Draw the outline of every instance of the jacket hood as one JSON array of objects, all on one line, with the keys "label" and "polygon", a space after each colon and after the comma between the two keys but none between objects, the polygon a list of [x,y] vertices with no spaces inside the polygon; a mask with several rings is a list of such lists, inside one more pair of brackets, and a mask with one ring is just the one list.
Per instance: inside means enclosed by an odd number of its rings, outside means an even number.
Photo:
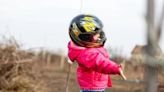
[{"label": "jacket hood", "polygon": [[68,55],[69,59],[73,62],[77,57],[80,53],[82,51],[87,48],[83,47],[80,47],[76,45],[71,41],[68,43]]}]

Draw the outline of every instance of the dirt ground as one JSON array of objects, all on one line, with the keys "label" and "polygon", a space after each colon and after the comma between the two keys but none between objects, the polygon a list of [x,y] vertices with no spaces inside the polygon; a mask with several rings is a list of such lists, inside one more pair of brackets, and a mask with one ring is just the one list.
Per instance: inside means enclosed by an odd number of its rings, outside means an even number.
[{"label": "dirt ground", "polygon": [[[54,65],[52,63],[52,65],[42,68],[39,73],[41,74],[40,79],[40,80],[44,80],[48,88],[51,89],[50,92],[65,92],[66,84],[67,74],[68,70],[68,66],[64,66],[66,67],[62,70],[58,67],[60,66]],[[112,75],[111,77],[113,85],[113,87],[109,88],[106,89],[106,92],[144,92],[144,87],[142,82],[140,83],[135,83],[140,81],[136,81],[138,80],[142,80],[143,76],[141,72],[140,74],[138,73],[137,75],[135,71],[140,71],[143,69],[136,70],[132,70],[128,71],[128,67],[126,67],[127,69],[125,69],[125,74],[127,77],[129,81],[125,81],[121,79],[118,75]],[[79,88],[77,83],[76,80],[76,76],[75,71],[76,65],[73,65],[72,69],[71,67],[70,79],[68,87],[69,92],[79,92]],[[160,89],[159,92],[164,92],[164,90],[162,89]],[[133,74],[132,72],[133,71]]]},{"label": "dirt ground", "polygon": [[[34,80],[33,80],[29,82],[29,78],[28,77],[25,83],[27,83],[26,84],[35,86],[36,85],[39,87],[37,88],[33,88],[33,90],[23,91],[22,90],[26,89],[24,86],[24,85],[18,88],[24,87],[21,89],[21,91],[17,91],[15,88],[10,90],[6,89],[5,91],[0,91],[1,92],[67,92],[65,91],[66,87],[66,83],[68,70],[68,65],[65,61],[65,65],[63,69],[60,68],[60,61],[55,61],[54,63],[50,63],[49,65],[44,64],[39,61],[37,61],[37,63],[31,65],[32,69],[33,70],[29,71],[31,73],[32,77],[35,76]],[[125,69],[124,72],[128,79],[128,81],[126,81],[122,80],[120,76],[116,75],[111,75],[111,78],[113,85],[111,88],[107,88],[106,91],[107,92],[145,92],[143,91],[144,87],[142,81],[140,84],[140,80],[144,80],[143,79],[143,70],[142,66],[135,68],[128,65],[124,67],[126,68]],[[70,75],[70,79],[68,87],[69,92],[79,92],[79,87],[76,81],[76,76],[75,72],[76,68],[76,65],[74,64],[71,69]],[[159,82],[164,83],[164,80],[163,75],[160,75],[159,80]],[[16,81],[20,81],[24,80],[26,78],[20,78],[20,80],[19,79]],[[159,92],[164,92],[164,89],[160,89]],[[41,88],[45,88],[41,91],[37,90]],[[38,83],[43,83],[38,85]],[[45,91],[45,89],[46,89],[48,90]],[[27,64],[24,65],[27,66]],[[19,84],[20,86],[20,83],[18,82]]]}]

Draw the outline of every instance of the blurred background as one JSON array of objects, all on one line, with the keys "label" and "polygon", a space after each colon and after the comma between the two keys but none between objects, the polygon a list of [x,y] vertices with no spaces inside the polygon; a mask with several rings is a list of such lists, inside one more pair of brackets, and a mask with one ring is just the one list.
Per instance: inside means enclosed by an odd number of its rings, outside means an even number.
[{"label": "blurred background", "polygon": [[[113,48],[118,48],[122,54],[128,57],[130,56],[130,53],[136,44],[143,45],[146,43],[145,37],[146,33],[146,23],[145,19],[146,15],[146,0],[123,0],[125,1],[119,0],[88,0],[68,0],[70,1],[62,0],[23,0],[0,0],[0,34],[8,34],[12,35],[21,43],[23,48],[32,48],[43,47],[51,49],[55,51],[62,50],[67,54],[67,43],[69,40],[68,30],[69,24],[72,18],[77,15],[81,13],[92,14],[97,16],[103,21],[104,25],[104,30],[107,36],[106,48],[112,47]],[[159,14],[161,14],[163,0],[156,0],[156,18],[159,22]],[[164,38],[163,36],[160,42],[162,49],[164,49]]]},{"label": "blurred background", "polygon": [[[164,92],[163,65],[163,55],[162,51],[164,51],[164,32],[162,32],[163,24],[162,22],[160,27],[159,46],[159,55],[158,53],[152,56],[151,60],[143,59],[144,54],[149,54],[146,49],[143,55],[142,52],[147,44],[147,33],[149,29],[148,23],[145,19],[149,19],[148,8],[148,4],[149,0],[4,0],[0,0],[0,63],[0,72],[1,76],[0,89],[3,92],[56,92],[58,91],[65,92],[66,79],[68,76],[69,65],[64,61],[67,61],[67,44],[69,40],[68,29],[70,21],[71,23],[72,18],[79,14],[83,13],[88,14],[92,14],[96,16],[101,19],[104,25],[104,30],[107,37],[107,41],[105,47],[110,54],[110,58],[119,64],[123,64],[125,71],[124,69],[126,75],[129,80],[125,81],[118,77],[112,76],[113,83],[114,83],[113,87],[106,90],[111,92],[132,92],[143,92],[146,84],[144,74],[145,66],[147,66],[144,61],[150,61],[155,60],[161,62],[157,64],[153,64],[153,70],[158,71],[158,75],[152,78],[158,77],[156,81],[158,80],[158,86],[155,86],[159,92]],[[163,6],[164,0],[150,0],[150,2],[152,1],[154,6],[152,6],[154,10],[154,23],[156,27],[160,23],[163,12]],[[73,68],[70,73],[71,73],[69,88],[69,92],[78,92],[79,88],[77,85],[75,77],[75,70],[76,64],[73,64]],[[152,92],[157,92],[157,91],[150,91]],[[129,87],[126,89],[127,85]],[[60,86],[60,84],[64,86]],[[152,68],[152,62],[151,65]]]}]

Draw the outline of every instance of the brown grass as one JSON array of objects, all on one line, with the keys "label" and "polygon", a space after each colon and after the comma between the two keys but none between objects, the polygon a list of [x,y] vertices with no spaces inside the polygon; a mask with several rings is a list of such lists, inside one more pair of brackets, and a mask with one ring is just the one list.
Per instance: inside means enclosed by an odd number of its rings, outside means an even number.
[{"label": "brown grass", "polygon": [[35,56],[36,55],[32,52],[24,51],[25,50],[20,50],[18,44],[14,43],[13,42],[8,40],[9,41],[4,44],[0,44],[0,92],[48,92],[47,88],[46,87],[42,81],[38,79],[37,73],[35,73],[33,66],[34,66],[36,61]]}]

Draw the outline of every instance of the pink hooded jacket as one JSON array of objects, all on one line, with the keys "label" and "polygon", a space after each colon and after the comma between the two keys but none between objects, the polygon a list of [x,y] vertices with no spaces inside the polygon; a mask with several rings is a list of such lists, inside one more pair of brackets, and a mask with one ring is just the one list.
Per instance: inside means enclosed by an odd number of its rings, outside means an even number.
[{"label": "pink hooded jacket", "polygon": [[111,82],[110,79],[109,74],[120,74],[119,71],[119,67],[121,67],[110,60],[109,59],[108,55],[106,51],[103,47],[95,48],[90,48],[80,47],[75,45],[70,41],[68,44],[68,57],[69,57],[71,61],[76,61],[78,63],[77,72],[76,70],[77,76],[77,80],[81,89],[84,90],[95,90],[104,89],[111,86]]}]

